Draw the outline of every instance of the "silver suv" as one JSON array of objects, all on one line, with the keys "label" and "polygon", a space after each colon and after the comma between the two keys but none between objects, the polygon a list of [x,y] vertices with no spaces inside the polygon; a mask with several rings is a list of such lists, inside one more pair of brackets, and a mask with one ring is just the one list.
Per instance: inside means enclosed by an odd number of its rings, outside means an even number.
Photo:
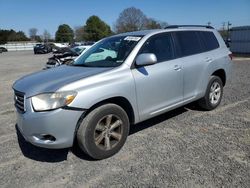
[{"label": "silver suv", "polygon": [[220,35],[216,30],[210,27],[188,26],[171,26],[164,29],[133,32],[116,35],[101,40],[81,55],[70,65],[64,65],[54,69],[40,71],[24,77],[15,82],[13,86],[15,97],[15,104],[17,111],[17,127],[27,141],[37,146],[48,148],[62,148],[71,147],[76,139],[81,149],[92,158],[99,159],[110,157],[119,151],[124,144],[129,133],[129,126],[197,100],[200,106],[207,110],[211,110],[217,107],[221,101],[224,87],[231,75],[231,54]]}]

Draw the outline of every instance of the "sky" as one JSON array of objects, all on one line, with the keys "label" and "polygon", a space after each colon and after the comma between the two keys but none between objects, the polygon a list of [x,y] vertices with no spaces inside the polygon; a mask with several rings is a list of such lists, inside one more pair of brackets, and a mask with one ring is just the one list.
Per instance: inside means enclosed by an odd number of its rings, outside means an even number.
[{"label": "sky", "polygon": [[13,29],[17,31],[22,30],[29,36],[29,28],[38,28],[38,34],[42,34],[46,28],[53,37],[57,29],[60,24],[69,24],[74,29],[75,27],[84,25],[88,17],[95,15],[99,16],[99,17],[113,28],[116,21],[119,15],[124,9],[132,6],[140,9],[148,17],[174,25],[179,24],[206,24],[209,22],[216,28],[222,27],[222,23],[225,22],[230,21],[233,26],[250,25],[250,0],[101,0],[21,0],[0,0],[0,29]]}]

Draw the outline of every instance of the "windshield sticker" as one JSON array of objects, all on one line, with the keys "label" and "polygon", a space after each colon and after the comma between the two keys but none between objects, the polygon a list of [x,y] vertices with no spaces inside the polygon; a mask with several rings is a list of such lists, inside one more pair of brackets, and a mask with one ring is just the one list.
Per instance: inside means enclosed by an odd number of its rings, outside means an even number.
[{"label": "windshield sticker", "polygon": [[128,36],[124,38],[124,40],[131,41],[138,41],[142,38],[140,37],[132,36]]}]

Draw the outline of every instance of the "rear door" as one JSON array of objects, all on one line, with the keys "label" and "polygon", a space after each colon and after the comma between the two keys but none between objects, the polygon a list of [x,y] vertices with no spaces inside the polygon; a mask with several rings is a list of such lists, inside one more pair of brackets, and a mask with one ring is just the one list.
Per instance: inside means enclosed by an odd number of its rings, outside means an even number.
[{"label": "rear door", "polygon": [[140,114],[140,119],[143,120],[149,118],[153,116],[161,113],[171,106],[177,103],[182,102],[183,96],[183,76],[179,60],[175,59],[175,55],[173,45],[172,35],[169,33],[163,33],[152,36],[148,39],[142,47],[138,54],[145,53],[154,53],[157,58],[157,63],[149,66],[137,67],[132,70],[136,86],[138,107]]},{"label": "rear door", "polygon": [[183,100],[192,100],[190,99],[197,97],[195,96],[201,92],[200,86],[202,82],[202,77],[206,68],[205,61],[209,61],[211,59],[206,59],[206,58],[203,53],[204,52],[204,48],[202,43],[197,32],[195,31],[179,31],[174,33],[174,37],[178,51],[178,57],[179,55],[181,61],[181,65],[183,69]]}]

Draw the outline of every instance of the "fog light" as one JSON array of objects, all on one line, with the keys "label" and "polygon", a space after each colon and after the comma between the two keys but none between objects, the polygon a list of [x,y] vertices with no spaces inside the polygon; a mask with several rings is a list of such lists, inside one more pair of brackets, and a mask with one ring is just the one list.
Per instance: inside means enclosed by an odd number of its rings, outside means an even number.
[{"label": "fog light", "polygon": [[56,141],[56,138],[54,136],[47,134],[38,134],[40,135],[35,135],[32,137],[36,140],[37,140],[45,142],[52,142]]},{"label": "fog light", "polygon": [[50,135],[42,135],[42,139],[40,140],[44,140],[55,141],[56,139],[54,136]]}]

